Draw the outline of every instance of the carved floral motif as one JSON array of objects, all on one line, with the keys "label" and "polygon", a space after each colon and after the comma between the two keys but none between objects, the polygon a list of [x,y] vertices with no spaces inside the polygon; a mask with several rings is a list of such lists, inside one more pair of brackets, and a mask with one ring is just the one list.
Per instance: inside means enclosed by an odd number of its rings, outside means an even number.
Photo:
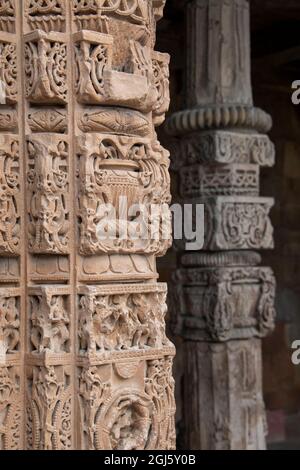
[{"label": "carved floral motif", "polygon": [[1,88],[3,88],[1,95],[1,99],[3,100],[2,96],[4,93],[4,101],[1,101],[1,104],[15,104],[17,101],[17,60],[16,45],[12,43],[0,41],[0,72]]},{"label": "carved floral motif", "polygon": [[27,394],[27,448],[34,450],[70,450],[72,446],[72,439],[71,434],[72,430],[71,417],[72,410],[70,372],[68,368],[63,366],[51,366],[43,367],[35,366],[31,370],[28,376]]},{"label": "carved floral motif", "polygon": [[32,30],[39,29],[47,32],[54,31],[64,31],[65,27],[65,0],[26,0],[26,4],[25,9],[28,22]]},{"label": "carved floral motif", "polygon": [[20,402],[21,398],[20,393],[20,375],[19,370],[15,367],[0,367],[0,450],[21,450],[21,407]]},{"label": "carved floral motif", "polygon": [[51,37],[40,31],[37,31],[28,35],[27,34],[25,48],[25,63],[26,85],[26,95],[29,101],[33,103],[47,104],[62,104],[66,103],[67,97],[66,68],[67,49],[65,44],[54,39],[55,35]]}]

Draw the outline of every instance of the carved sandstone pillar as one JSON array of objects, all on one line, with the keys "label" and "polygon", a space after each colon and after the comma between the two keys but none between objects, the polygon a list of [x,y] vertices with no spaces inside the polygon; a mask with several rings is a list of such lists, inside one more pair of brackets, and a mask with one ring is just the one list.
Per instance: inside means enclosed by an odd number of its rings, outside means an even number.
[{"label": "carved sandstone pillar", "polygon": [[[165,335],[166,285],[157,282],[156,257],[164,254],[170,244],[169,190],[169,155],[157,141],[155,126],[161,124],[169,104],[168,83],[168,55],[154,51],[156,22],[162,15],[164,0],[45,0],[0,0],[0,143],[0,183],[0,448],[11,449],[172,449],[175,445],[172,363],[174,348]],[[109,208],[117,213],[114,236],[102,236],[110,229]],[[157,204],[155,232],[147,215],[150,204]],[[133,204],[143,204],[141,212],[127,212]],[[147,237],[138,237],[139,227],[144,227]]]},{"label": "carved sandstone pillar", "polygon": [[247,0],[192,0],[187,3],[187,72],[186,109],[171,116],[167,123],[167,131],[178,140],[180,160],[179,177],[182,203],[205,204],[205,238],[203,252],[182,252],[179,258],[179,266],[174,278],[173,298],[174,304],[173,320],[175,332],[185,338],[184,414],[185,446],[191,449],[264,449],[266,428],[262,393],[261,340],[273,327],[275,282],[271,269],[259,266],[262,257],[254,250],[273,248],[272,228],[268,213],[273,205],[273,199],[259,197],[259,171],[262,166],[272,166],[274,162],[274,147],[265,134],[271,127],[271,118],[261,110],[253,107],[250,76],[249,7]]}]

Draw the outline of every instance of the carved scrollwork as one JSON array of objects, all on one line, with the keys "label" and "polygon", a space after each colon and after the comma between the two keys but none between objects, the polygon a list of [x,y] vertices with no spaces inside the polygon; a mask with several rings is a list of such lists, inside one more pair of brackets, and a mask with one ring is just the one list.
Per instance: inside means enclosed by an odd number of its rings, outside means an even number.
[{"label": "carved scrollwork", "polygon": [[55,35],[51,37],[41,31],[37,31],[26,36],[25,53],[26,96],[30,102],[44,104],[62,104],[66,103],[67,97],[66,64],[67,54],[67,49],[65,44],[54,39]]},{"label": "carved scrollwork", "polygon": [[0,5],[0,30],[4,32],[13,33],[15,32],[15,0],[2,0],[1,4]]},{"label": "carved scrollwork", "polygon": [[65,0],[26,0],[26,4],[25,9],[28,22],[32,30],[39,29],[47,32],[54,31],[63,32],[65,28]]},{"label": "carved scrollwork", "polygon": [[16,367],[0,367],[0,450],[21,450],[21,419],[20,372]]},{"label": "carved scrollwork", "polygon": [[268,268],[248,267],[229,267],[225,268],[200,268],[180,270],[176,273],[175,281],[176,285],[174,293],[175,298],[172,304],[175,316],[173,322],[174,331],[180,331],[183,336],[192,339],[217,341],[221,342],[239,338],[258,337],[264,337],[274,328],[275,310],[275,280],[272,270]]},{"label": "carved scrollwork", "polygon": [[68,144],[62,137],[53,134],[30,137],[28,141],[29,167],[27,178],[28,182],[29,248],[32,253],[48,253],[59,254],[68,253],[69,241],[69,207],[68,184]]},{"label": "carved scrollwork", "polygon": [[[156,142],[143,141],[127,137],[97,136],[90,134],[78,142],[79,166],[79,206],[78,211],[80,222],[80,250],[82,254],[109,253],[155,253],[159,255],[163,254],[170,245],[171,237],[171,224],[170,213],[167,205],[170,201],[170,181],[168,171],[169,162],[168,153]],[[115,233],[106,238],[98,229],[111,222],[107,215],[107,203],[116,208],[116,224],[112,227]],[[123,215],[119,209],[120,198],[126,198],[128,211],[135,205],[139,205],[140,213]],[[137,237],[137,230],[142,229],[147,232],[147,236]]]},{"label": "carved scrollwork", "polygon": [[12,43],[0,41],[0,73],[1,87],[4,87],[1,94],[5,94],[2,98],[1,104],[15,104],[17,101],[17,95],[18,91],[17,86],[17,60],[16,45]]},{"label": "carved scrollwork", "polygon": [[42,367],[36,366],[32,368],[28,377],[27,394],[27,448],[35,450],[70,450],[72,445],[72,435],[71,414],[72,410],[70,372],[67,366],[52,366]]},{"label": "carved scrollwork", "polygon": [[97,0],[73,0],[74,7],[73,5],[75,15],[79,21],[87,20],[89,17],[98,16],[106,16],[115,15],[138,24],[144,24],[148,19],[149,11],[148,9],[147,0],[103,0],[100,5]]},{"label": "carved scrollwork", "polygon": [[20,242],[20,185],[19,162],[19,143],[15,136],[9,135],[0,136],[1,149],[0,152],[0,236],[0,254],[13,255],[19,254]]}]

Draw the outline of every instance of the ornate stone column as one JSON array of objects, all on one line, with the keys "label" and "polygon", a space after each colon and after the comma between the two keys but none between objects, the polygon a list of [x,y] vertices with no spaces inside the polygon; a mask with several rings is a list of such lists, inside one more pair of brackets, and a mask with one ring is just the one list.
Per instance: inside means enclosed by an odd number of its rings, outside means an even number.
[{"label": "ornate stone column", "polygon": [[[174,348],[165,335],[166,285],[157,282],[156,257],[163,255],[169,246],[171,237],[169,211],[164,206],[170,202],[169,175],[169,155],[157,141],[155,126],[161,124],[169,104],[168,81],[169,55],[154,51],[156,22],[162,15],[164,0],[55,0],[2,0],[0,4],[0,30],[1,86],[6,92],[0,107],[1,177],[0,310],[0,448],[11,449],[150,449],[173,449],[175,445],[174,415],[175,411],[172,371]],[[109,208],[116,212],[114,236],[102,236],[110,230]],[[156,204],[155,233],[147,215],[150,204]],[[143,204],[142,214],[125,211],[126,205]],[[141,224],[148,236],[138,237]]]},{"label": "ornate stone column", "polygon": [[274,165],[274,146],[265,134],[271,127],[271,118],[261,110],[253,107],[250,74],[249,8],[247,0],[191,0],[186,5],[187,30],[186,109],[171,116],[167,123],[167,132],[177,140],[181,203],[205,204],[205,240],[202,252],[180,252],[178,270],[174,276],[173,299],[173,324],[175,332],[185,339],[184,413],[185,447],[191,449],[264,449],[266,428],[262,390],[261,339],[273,328],[275,281],[271,268],[259,266],[261,258],[256,250],[273,248],[272,228],[269,215],[274,200],[258,196],[260,167]]}]

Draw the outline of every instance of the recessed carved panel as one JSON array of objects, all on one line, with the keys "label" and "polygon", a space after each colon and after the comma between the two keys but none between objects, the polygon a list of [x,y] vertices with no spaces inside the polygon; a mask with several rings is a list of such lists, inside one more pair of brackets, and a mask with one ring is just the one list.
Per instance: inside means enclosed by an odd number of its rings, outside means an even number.
[{"label": "recessed carved panel", "polygon": [[92,366],[87,365],[78,370],[78,396],[82,449],[111,450],[130,450],[171,449],[175,444],[175,436],[174,421],[175,406],[173,397],[174,391],[174,382],[172,378],[172,356],[167,356],[157,359],[150,359],[143,363],[142,361],[118,362],[114,365]]},{"label": "recessed carved panel", "polygon": [[1,66],[0,69],[1,91],[1,104],[15,104],[17,101],[17,95],[18,91],[17,84],[17,59],[16,44],[8,42],[0,41],[0,62]]},{"label": "recessed carved panel", "polygon": [[71,450],[72,446],[72,405],[71,372],[70,367],[64,366],[36,366],[27,369],[27,405],[26,409],[27,413],[26,419],[27,445],[27,450]]},{"label": "recessed carved panel", "polygon": [[29,316],[30,350],[34,353],[62,354],[70,352],[70,315],[69,294],[68,289],[60,286],[52,287],[43,287],[29,288]]},{"label": "recessed carved panel", "polygon": [[[84,255],[107,253],[154,253],[158,255],[163,254],[170,245],[171,237],[171,222],[168,204],[170,200],[170,181],[168,171],[169,162],[168,153],[156,142],[134,138],[88,134],[78,141],[78,152],[79,156],[78,171],[79,205],[78,212],[80,223],[80,253]],[[104,236],[106,224],[111,222],[107,213],[106,204],[111,204],[116,210],[112,221],[115,225],[110,227],[114,230],[108,237]],[[127,209],[124,214],[122,203],[125,198]]]},{"label": "recessed carved panel", "polygon": [[20,382],[20,370],[16,367],[0,367],[0,446],[0,450],[21,450],[22,443],[21,430],[22,417],[21,416],[22,412]]},{"label": "recessed carved panel", "polygon": [[32,110],[28,115],[28,123],[32,132],[42,132],[65,133],[68,126],[66,113],[62,110],[55,109],[51,108],[53,109],[48,109],[37,111]]},{"label": "recessed carved panel", "polygon": [[0,30],[4,32],[13,33],[15,32],[15,0],[2,0],[0,6]]},{"label": "recessed carved panel", "polygon": [[166,294],[164,286],[155,285],[148,288],[140,286],[136,290],[134,285],[128,285],[126,289],[128,293],[122,292],[122,288],[114,289],[116,293],[109,295],[104,292],[109,292],[109,288],[86,287],[80,288],[79,303],[78,333],[79,337],[79,349],[82,354],[88,354],[103,353],[107,351],[138,350],[150,348],[160,348],[171,345],[165,334],[165,322],[164,318],[167,310],[166,301]]},{"label": "recessed carved panel", "polygon": [[55,34],[49,35],[40,31],[37,31],[29,34],[25,37],[26,41],[25,46],[25,69],[26,91],[26,96],[29,101],[33,103],[46,104],[62,104],[66,103],[67,97],[67,82],[66,78],[67,66],[67,48],[65,44],[57,40]]},{"label": "recessed carved panel", "polygon": [[0,288],[0,364],[6,360],[11,355],[20,351],[20,293],[18,289],[10,288]]},{"label": "recessed carved panel", "polygon": [[173,297],[173,323],[175,331],[180,331],[183,336],[189,339],[198,340],[227,341],[227,340],[257,336],[264,337],[275,327],[275,280],[272,270],[268,268],[241,266],[241,267],[184,269],[178,270],[174,276]]},{"label": "recessed carved panel", "polygon": [[19,254],[20,244],[20,180],[19,155],[19,143],[17,137],[10,135],[0,135],[0,255],[15,255]]},{"label": "recessed carved panel", "polygon": [[28,186],[29,248],[31,253],[46,253],[61,254],[68,253],[69,245],[69,215],[68,150],[68,145],[65,139],[61,136],[53,134],[45,134],[28,138],[28,167],[27,182]]}]

